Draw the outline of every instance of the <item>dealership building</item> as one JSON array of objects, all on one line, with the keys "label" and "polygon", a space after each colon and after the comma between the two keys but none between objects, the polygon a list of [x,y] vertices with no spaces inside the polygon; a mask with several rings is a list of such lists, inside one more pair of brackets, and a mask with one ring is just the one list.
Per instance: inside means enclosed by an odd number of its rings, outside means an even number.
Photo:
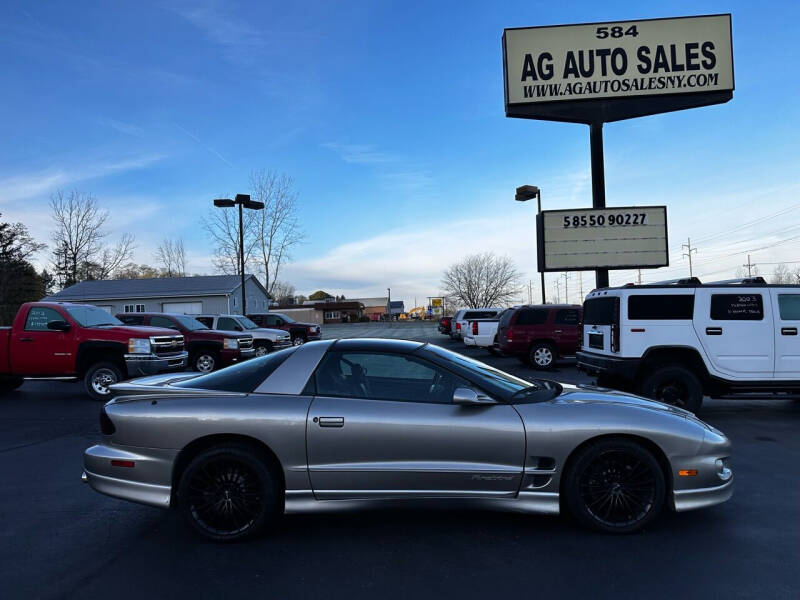
[{"label": "dealership building", "polygon": [[[42,300],[47,301],[72,302],[93,304],[113,314],[131,312],[166,312],[190,314],[241,314],[241,277],[237,275],[216,275],[212,276],[179,277],[142,279],[106,280],[82,281]],[[254,275],[245,275],[246,300],[248,313],[268,311],[269,295]]]}]

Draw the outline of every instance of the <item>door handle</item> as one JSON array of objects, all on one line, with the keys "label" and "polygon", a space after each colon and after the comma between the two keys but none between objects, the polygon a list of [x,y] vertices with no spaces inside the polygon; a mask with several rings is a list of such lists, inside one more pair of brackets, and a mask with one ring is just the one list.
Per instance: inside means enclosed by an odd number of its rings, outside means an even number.
[{"label": "door handle", "polygon": [[24,337],[26,338],[19,338],[19,341],[22,342],[32,342],[35,340],[32,338]]},{"label": "door handle", "polygon": [[721,327],[707,327],[706,330],[706,334],[709,335],[722,335],[723,331]]},{"label": "door handle", "polygon": [[344,417],[319,417],[318,421],[319,427],[344,427]]},{"label": "door handle", "polygon": [[554,330],[554,333],[562,333],[562,330]]},{"label": "door handle", "polygon": [[785,328],[781,328],[781,335],[790,336],[795,336],[799,333],[796,327],[783,327]]}]

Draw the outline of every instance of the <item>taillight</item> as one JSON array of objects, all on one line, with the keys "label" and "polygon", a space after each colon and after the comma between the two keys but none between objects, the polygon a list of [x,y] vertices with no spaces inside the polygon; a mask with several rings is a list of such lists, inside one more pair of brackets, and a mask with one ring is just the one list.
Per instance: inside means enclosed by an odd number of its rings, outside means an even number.
[{"label": "taillight", "polygon": [[474,335],[478,335],[478,324],[477,322],[473,322],[472,325],[472,334]]},{"label": "taillight", "polygon": [[612,352],[618,352],[620,349],[620,326],[613,324],[611,326],[611,337],[610,348]]},{"label": "taillight", "polygon": [[511,328],[509,328],[506,335],[507,341],[512,341],[513,337],[513,329]]},{"label": "taillight", "polygon": [[99,417],[101,433],[104,435],[112,435],[115,431],[115,427],[113,423],[108,416],[104,407],[100,412],[100,417]]},{"label": "taillight", "polygon": [[456,329],[459,330],[461,329],[461,324],[462,323],[458,322],[456,324]]}]

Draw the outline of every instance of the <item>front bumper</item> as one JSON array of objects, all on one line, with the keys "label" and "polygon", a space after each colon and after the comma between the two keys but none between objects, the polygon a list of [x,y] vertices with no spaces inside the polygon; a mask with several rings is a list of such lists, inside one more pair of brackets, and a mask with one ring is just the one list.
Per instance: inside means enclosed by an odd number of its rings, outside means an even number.
[{"label": "front bumper", "polygon": [[286,339],[280,339],[273,342],[273,351],[281,350],[287,348],[292,347],[293,345],[291,338]]},{"label": "front bumper", "polygon": [[730,479],[724,483],[717,486],[697,489],[677,490],[673,492],[674,511],[679,512],[698,509],[720,504],[730,499],[733,493],[733,476],[731,475]]},{"label": "front bumper", "polygon": [[576,353],[577,363],[577,368],[590,374],[601,374],[615,376],[631,381],[635,379],[640,367],[641,359],[637,358],[623,358],[597,354],[589,352],[580,351]]},{"label": "front bumper", "polygon": [[188,356],[188,351],[179,352],[167,355],[147,354],[126,354],[124,358],[129,377],[136,377],[157,374],[166,371],[183,369],[187,366]]},{"label": "front bumper", "polygon": [[220,362],[222,366],[228,366],[251,358],[255,356],[255,348],[245,348],[243,349],[235,349],[237,350],[223,349],[220,353]]}]

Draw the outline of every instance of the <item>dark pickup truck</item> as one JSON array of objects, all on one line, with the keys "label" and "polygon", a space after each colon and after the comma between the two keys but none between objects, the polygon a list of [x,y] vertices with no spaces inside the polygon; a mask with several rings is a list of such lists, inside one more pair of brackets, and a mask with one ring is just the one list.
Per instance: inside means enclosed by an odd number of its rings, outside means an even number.
[{"label": "dark pickup truck", "polygon": [[167,313],[121,313],[116,315],[125,324],[136,326],[155,326],[176,330],[184,336],[185,346],[189,354],[189,364],[196,371],[206,373],[254,357],[255,352],[252,334],[236,333],[211,329],[190,315]]},{"label": "dark pickup truck", "polygon": [[282,313],[268,312],[270,313],[257,313],[249,314],[246,316],[260,327],[277,329],[281,329],[290,333],[293,345],[298,345],[307,342],[321,339],[321,330],[319,325],[314,323],[300,322],[296,321],[292,318]]},{"label": "dark pickup truck", "polygon": [[25,378],[82,378],[88,395],[97,400],[110,400],[109,386],[127,377],[150,375],[169,370],[183,370],[187,364],[187,353],[184,348],[184,337],[173,330],[163,328],[127,326],[103,309],[91,305],[53,302],[24,303],[19,310],[11,327],[0,328],[0,393],[14,390],[22,384]]}]

